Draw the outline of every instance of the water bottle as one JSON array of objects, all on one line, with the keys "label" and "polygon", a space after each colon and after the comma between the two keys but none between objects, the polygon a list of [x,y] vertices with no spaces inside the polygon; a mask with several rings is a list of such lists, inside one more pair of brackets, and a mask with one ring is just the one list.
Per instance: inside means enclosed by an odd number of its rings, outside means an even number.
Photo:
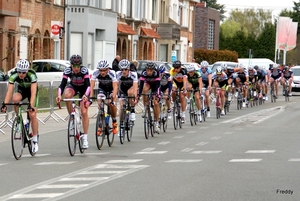
[{"label": "water bottle", "polygon": [[26,130],[30,129],[29,128],[29,123],[28,119],[24,119],[23,122],[24,125]]},{"label": "water bottle", "polygon": [[110,116],[109,114],[105,113],[105,121],[107,126],[109,124],[109,120]]}]

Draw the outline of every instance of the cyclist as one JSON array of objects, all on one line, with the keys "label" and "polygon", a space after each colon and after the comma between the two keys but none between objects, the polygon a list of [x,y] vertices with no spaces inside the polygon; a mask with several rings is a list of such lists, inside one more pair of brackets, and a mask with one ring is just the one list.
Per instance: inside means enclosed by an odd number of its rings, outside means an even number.
[{"label": "cyclist", "polygon": [[[120,104],[120,111],[123,103],[122,98],[125,96],[133,96],[137,98],[138,82],[138,76],[136,72],[130,70],[131,66],[130,62],[128,60],[124,59],[120,61],[118,65],[120,69],[121,70],[116,73],[116,77],[119,82],[119,88],[118,93]],[[135,107],[134,107],[137,100],[133,99],[131,99],[131,109],[130,120],[135,122],[136,118],[135,111]]]},{"label": "cyclist", "polygon": [[[214,88],[219,87],[221,88],[220,92],[221,106],[221,115],[225,115],[224,107],[225,105],[225,90],[227,83],[228,78],[227,77],[226,73],[223,71],[222,64],[220,65],[222,66],[217,67],[216,72],[214,72],[212,76]],[[216,93],[216,90],[215,91]]]},{"label": "cyclist", "polygon": [[[237,73],[233,75],[235,80],[234,81],[236,87],[240,87],[242,89],[243,95],[243,102],[242,106],[245,107],[246,107],[246,104],[248,104],[246,99],[247,95],[247,89],[246,89],[248,85],[249,81],[248,71],[246,67],[241,64]],[[237,98],[237,94],[236,92],[236,96]]]},{"label": "cyclist", "polygon": [[165,99],[167,107],[168,118],[170,119],[171,117],[171,96],[170,96],[172,89],[172,81],[169,73],[167,72],[164,64],[160,64],[158,68],[160,73],[160,80],[161,78],[160,85],[160,91],[166,96],[162,97]]},{"label": "cyclist", "polygon": [[[192,63],[191,65],[187,66],[187,70],[188,90],[193,90],[191,89],[198,90],[198,91],[193,92],[198,111],[198,118],[199,122],[202,122],[201,111],[201,105],[202,107],[200,100],[200,91],[201,93],[203,83],[202,82],[202,78],[200,72],[196,71],[195,67]],[[190,92],[188,92],[188,99],[190,96]]]},{"label": "cyclist", "polygon": [[[255,95],[257,87],[256,89],[256,84],[257,78],[256,80],[257,74],[257,72],[251,64],[250,66],[249,64],[248,69],[249,82],[252,86],[253,96],[257,96]],[[248,99],[247,101],[249,101]]]},{"label": "cyclist", "polygon": [[[107,60],[103,59],[99,60],[97,64],[97,68],[93,73],[91,80],[91,92],[90,94],[93,98],[94,94],[94,89],[96,81],[98,81],[98,90],[97,95],[98,105],[100,105],[101,101],[101,96],[106,97],[106,94],[110,94],[111,98],[111,103],[110,101],[109,108],[111,113],[113,125],[113,129],[112,130],[113,134],[117,134],[118,130],[118,127],[116,118],[117,108],[115,103],[118,90],[118,82],[116,78],[116,74],[114,70],[109,69],[109,64]],[[98,130],[98,135],[101,135],[102,131],[103,130]]]},{"label": "cyclist", "polygon": [[[142,72],[140,76],[140,81],[138,97],[140,97],[141,93],[146,94],[150,89],[153,96],[154,110],[154,116],[155,124],[154,129],[155,127],[155,132],[159,132],[159,123],[158,123],[160,111],[158,100],[159,100],[160,94],[159,90],[160,84],[160,75],[159,71],[156,67],[155,63],[151,62],[147,62],[145,68]],[[147,96],[143,96],[143,102],[144,106],[145,106],[148,100]]]},{"label": "cyclist", "polygon": [[176,99],[175,94],[176,89],[180,90],[179,93],[181,105],[181,120],[183,124],[185,122],[185,118],[186,102],[185,97],[187,94],[187,72],[185,68],[182,68],[182,65],[180,61],[178,60],[177,60],[173,62],[172,66],[173,66],[170,71],[171,78],[173,82],[173,88],[172,97],[174,101]]},{"label": "cyclist", "polygon": [[286,86],[285,85],[285,81],[288,80],[289,88],[289,96],[292,96],[291,91],[292,87],[291,85],[293,81],[294,77],[292,70],[288,67],[290,66],[285,66],[281,76],[281,82],[283,86],[284,90]]},{"label": "cyclist", "polygon": [[[63,73],[63,77],[60,85],[58,89],[58,94],[56,98],[56,102],[59,103],[62,99],[63,92],[66,99],[72,99],[77,93],[82,100],[80,102],[80,106],[82,117],[83,129],[84,133],[82,138],[83,142],[82,148],[87,150],[88,146],[88,131],[89,125],[88,108],[90,104],[89,100],[90,90],[90,82],[88,69],[84,66],[82,66],[82,58],[79,54],[75,54],[70,57],[71,66],[66,68]],[[72,110],[72,103],[67,100],[66,105],[68,113],[71,114]],[[70,83],[68,85],[68,78],[70,79]]]},{"label": "cyclist", "polygon": [[210,94],[212,83],[212,72],[210,68],[209,69],[209,64],[206,60],[202,61],[200,65],[201,65],[201,69],[199,69],[200,73],[201,73],[202,81],[204,85],[204,88],[206,88],[205,95],[207,110],[207,117],[210,117]]},{"label": "cyclist", "polygon": [[230,103],[232,99],[232,95],[234,92],[234,74],[239,71],[239,68],[235,68],[231,66],[229,66],[225,63],[222,63],[221,66],[226,74],[228,78],[227,84],[228,83],[226,91],[227,89],[228,93],[228,98],[227,98]]},{"label": "cyclist", "polygon": [[282,73],[278,67],[278,65],[277,64],[273,64],[273,66],[270,66],[269,71],[270,71],[269,73],[269,77],[270,85],[275,84],[275,94],[276,94],[275,98],[277,99],[278,95],[278,83],[280,82],[281,74]]},{"label": "cyclist", "polygon": [[266,97],[267,91],[267,87],[266,83],[268,82],[268,78],[266,70],[264,68],[260,68],[256,65],[255,67],[254,65],[254,68],[257,72],[256,81],[257,79],[258,88],[261,92],[263,97],[263,99],[267,101],[268,99],[267,95]]},{"label": "cyclist", "polygon": [[[38,90],[37,77],[35,71],[29,69],[30,65],[28,61],[24,59],[22,59],[17,62],[15,71],[13,71],[8,80],[9,84],[5,98],[4,103],[9,103],[12,97],[12,103],[17,103],[27,98],[30,103],[31,108],[29,111],[29,117],[31,121],[32,133],[33,138],[32,139],[32,152],[35,153],[38,151],[38,122],[36,112],[37,112],[37,108],[38,101],[37,103]],[[4,104],[1,109],[1,112],[6,112],[7,108]],[[14,84],[18,82],[17,88],[14,93]],[[18,106],[15,106],[14,109],[17,114],[18,112]]]}]

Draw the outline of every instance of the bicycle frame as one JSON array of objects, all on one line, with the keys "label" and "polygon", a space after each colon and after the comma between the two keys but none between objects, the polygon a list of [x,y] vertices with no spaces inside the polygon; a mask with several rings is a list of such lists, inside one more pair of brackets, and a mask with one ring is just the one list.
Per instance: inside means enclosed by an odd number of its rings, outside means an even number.
[{"label": "bicycle frame", "polygon": [[180,112],[181,108],[180,97],[180,93],[179,89],[176,89],[175,92],[175,99],[173,103],[173,122],[174,128],[176,131],[178,127],[178,125],[181,129],[182,127]]},{"label": "bicycle frame", "polygon": [[128,96],[126,97],[121,97],[123,98],[123,102],[120,114],[120,135],[120,143],[123,144],[125,140],[125,133],[126,131],[128,143],[129,142],[130,142],[132,138],[132,134],[133,130],[134,122],[130,120],[130,109],[131,111],[130,100],[128,99],[135,98],[134,96]]},{"label": "bicycle frame", "polygon": [[215,102],[216,110],[216,117],[217,119],[220,118],[221,114],[221,103],[220,90],[221,90],[218,86],[216,89],[215,87],[216,93],[216,104]]}]

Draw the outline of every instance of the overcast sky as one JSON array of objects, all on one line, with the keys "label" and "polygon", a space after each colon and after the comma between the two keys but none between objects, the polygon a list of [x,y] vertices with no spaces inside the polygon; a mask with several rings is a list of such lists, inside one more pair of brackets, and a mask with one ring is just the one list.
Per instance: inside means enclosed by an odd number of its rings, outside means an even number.
[{"label": "overcast sky", "polygon": [[[293,0],[217,0],[218,5],[219,4],[222,4],[226,6],[225,10],[227,11],[227,16],[230,11],[230,9],[234,9],[237,8],[241,9],[248,8],[261,8],[265,10],[271,10],[273,11],[273,15],[278,15],[282,9],[286,8],[290,10],[294,6],[293,1]],[[298,2],[298,0],[294,0],[296,2]]]}]

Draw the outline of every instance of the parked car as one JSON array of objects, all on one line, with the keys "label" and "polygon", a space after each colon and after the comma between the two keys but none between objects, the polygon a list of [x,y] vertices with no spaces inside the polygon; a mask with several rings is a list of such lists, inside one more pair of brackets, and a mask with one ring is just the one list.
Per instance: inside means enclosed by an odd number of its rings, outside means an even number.
[{"label": "parked car", "polygon": [[[141,73],[144,70],[147,63],[148,62],[149,62],[152,60],[138,60],[139,64],[138,62],[137,72],[139,77]],[[164,64],[166,68],[167,72],[168,71],[172,68],[172,64],[167,62],[160,61],[151,61],[153,62],[158,66],[161,64]]]},{"label": "parked car", "polygon": [[[38,79],[38,81],[60,81],[62,80],[63,72],[65,68],[70,66],[71,65],[69,61],[67,60],[46,59],[45,59],[41,59],[43,60],[33,60],[32,65],[32,69],[36,72]],[[8,75],[9,75],[16,69],[14,68],[9,71],[8,70]],[[89,69],[90,78],[92,76],[93,70]]]},{"label": "parked car", "polygon": [[186,62],[184,63],[183,64],[183,65],[185,68],[190,65],[193,65],[197,71],[202,67],[197,63],[193,62]]},{"label": "parked car", "polygon": [[290,69],[293,71],[294,78],[294,81],[292,83],[292,92],[300,92],[300,66],[295,66]]},{"label": "parked car", "polygon": [[215,72],[217,67],[221,65],[222,63],[226,63],[228,67],[229,66],[235,68],[237,68],[239,64],[236,62],[222,61],[217,61],[219,62],[215,62],[212,66],[211,70],[213,71],[211,72]]}]

